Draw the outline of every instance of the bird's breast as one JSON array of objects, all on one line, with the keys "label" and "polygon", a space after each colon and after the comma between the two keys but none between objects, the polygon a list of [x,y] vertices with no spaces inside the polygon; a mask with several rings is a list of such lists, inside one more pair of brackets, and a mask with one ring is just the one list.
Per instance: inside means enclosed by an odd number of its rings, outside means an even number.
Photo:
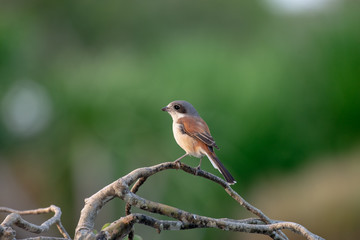
[{"label": "bird's breast", "polygon": [[174,137],[178,145],[187,153],[191,155],[199,158],[203,156],[203,155],[200,150],[198,140],[188,135],[184,130],[183,125],[174,122],[173,125],[173,131]]}]

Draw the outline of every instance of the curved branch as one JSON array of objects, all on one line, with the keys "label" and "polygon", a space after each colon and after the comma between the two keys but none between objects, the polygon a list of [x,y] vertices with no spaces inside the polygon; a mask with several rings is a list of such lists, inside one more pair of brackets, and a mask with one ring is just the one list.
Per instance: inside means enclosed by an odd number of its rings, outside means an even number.
[{"label": "curved branch", "polygon": [[[123,237],[130,233],[134,223],[140,223],[152,226],[159,230],[179,230],[193,228],[201,228],[206,227],[226,230],[246,232],[255,232],[269,235],[274,239],[288,239],[279,229],[289,229],[311,240],[322,238],[310,232],[305,228],[298,224],[290,222],[281,222],[272,220],[256,208],[247,202],[238,194],[222,179],[208,172],[190,167],[182,163],[167,162],[149,167],[140,168],[133,171],[102,189],[89,198],[85,200],[85,205],[81,212],[80,220],[76,229],[75,239],[92,239],[106,237],[104,238]],[[138,179],[145,179],[157,173],[168,169],[180,169],[188,173],[208,179],[221,185],[231,197],[235,199],[242,206],[260,218],[261,219],[250,224],[242,221],[230,219],[216,219],[189,213],[178,208],[155,202],[142,198],[134,194],[144,181]],[[114,197],[118,197],[124,200],[128,206],[134,206],[149,212],[157,213],[163,215],[176,219],[178,221],[167,221],[159,220],[140,214],[131,214],[124,217],[113,223],[103,231],[101,236],[97,236],[93,233],[94,221],[98,213],[104,205]],[[128,187],[137,182],[133,187],[132,192]],[[127,207],[127,213],[130,213],[130,207]],[[114,231],[114,226],[118,227]]]},{"label": "curved branch", "polygon": [[[12,228],[12,226],[17,226],[29,232],[36,233],[40,233],[47,232],[52,225],[56,225],[59,231],[65,239],[71,239],[69,235],[65,229],[62,225],[61,220],[61,209],[54,205],[49,206],[51,207],[45,208],[41,208],[33,210],[20,211],[9,208],[4,207],[0,207],[0,212],[10,213],[4,220],[1,224],[0,231],[0,237],[4,237],[6,239],[15,239],[15,233]],[[43,223],[39,226],[31,223],[23,219],[20,215],[33,215],[49,213],[52,211],[55,215]]]},{"label": "curved branch", "polygon": [[[136,193],[140,187],[140,186],[144,184],[147,178],[145,177],[141,177],[143,178],[139,178],[133,186],[131,190],[132,193]],[[125,213],[126,215],[130,215],[131,213],[131,206],[128,202],[125,207]],[[128,238],[129,240],[133,240],[134,236],[134,230],[132,229],[128,235]]]},{"label": "curved branch", "polygon": [[222,230],[244,232],[270,235],[273,231],[283,229],[290,229],[311,239],[311,233],[299,224],[291,222],[279,222],[267,225],[259,219],[231,220],[233,219],[218,219],[210,218],[206,221],[198,219],[198,223],[187,223],[180,221],[159,220],[155,218],[141,214],[131,214],[123,217],[111,224],[98,234],[96,236],[97,239],[122,238],[128,234],[135,223],[143,224],[157,229],[159,232],[163,230],[182,230],[198,228],[217,228]]}]

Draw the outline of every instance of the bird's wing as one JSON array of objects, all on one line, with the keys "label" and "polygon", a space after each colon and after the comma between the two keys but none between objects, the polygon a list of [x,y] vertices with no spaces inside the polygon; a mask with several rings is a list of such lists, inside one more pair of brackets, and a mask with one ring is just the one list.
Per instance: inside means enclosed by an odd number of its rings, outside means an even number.
[{"label": "bird's wing", "polygon": [[199,117],[183,117],[179,119],[177,123],[181,124],[185,133],[193,137],[198,139],[203,142],[207,145],[211,147],[215,147],[215,148],[219,149],[211,135],[208,127],[204,120]]}]

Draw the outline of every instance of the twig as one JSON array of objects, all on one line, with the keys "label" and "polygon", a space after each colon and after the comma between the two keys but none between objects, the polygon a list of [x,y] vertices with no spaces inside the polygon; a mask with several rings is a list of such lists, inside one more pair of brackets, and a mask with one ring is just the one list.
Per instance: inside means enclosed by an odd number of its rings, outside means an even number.
[{"label": "twig", "polygon": [[[136,193],[140,187],[142,185],[143,185],[147,178],[145,177],[141,177],[143,178],[139,178],[137,181],[133,186],[131,190],[131,192]],[[130,215],[131,213],[131,206],[128,202],[125,207],[125,213],[126,215]],[[128,240],[133,240],[134,236],[134,230],[132,227],[132,229],[128,235]]]},{"label": "twig", "polygon": [[[193,168],[181,163],[180,168],[182,170],[188,173],[202,177],[217,183],[223,187],[228,194],[242,206],[249,211],[257,216],[266,223],[270,224],[271,223],[272,223],[271,219],[267,217],[264,213],[255,207],[250,204],[241,197],[238,193],[233,190],[227,182],[220,178],[208,172],[201,170],[197,170],[196,168],[194,173],[194,168]],[[287,236],[283,233],[280,231],[276,231],[270,235],[273,239],[278,240],[288,240]]]},{"label": "twig", "polygon": [[[15,239],[15,232],[11,226],[17,226],[29,232],[36,233],[40,233],[47,232],[52,225],[56,225],[63,237],[67,239],[71,239],[69,235],[61,223],[61,209],[54,205],[49,206],[51,207],[45,208],[41,208],[33,210],[20,211],[4,207],[0,207],[0,212],[9,213],[1,224],[0,233],[0,237],[7,239]],[[23,219],[20,215],[35,215],[49,213],[52,211],[55,215],[43,223],[39,226],[31,223]]]}]

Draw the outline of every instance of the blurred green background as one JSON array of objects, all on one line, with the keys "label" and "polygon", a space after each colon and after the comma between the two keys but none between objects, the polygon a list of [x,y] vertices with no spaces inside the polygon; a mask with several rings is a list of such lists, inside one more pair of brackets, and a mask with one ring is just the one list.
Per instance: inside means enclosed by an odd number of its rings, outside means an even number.
[{"label": "blurred green background", "polygon": [[[186,100],[192,103],[208,124],[221,150],[216,153],[238,182],[233,188],[272,218],[297,222],[327,239],[354,239],[360,234],[358,224],[360,218],[360,18],[358,1],[325,0],[309,1],[261,0],[253,1],[172,1],[156,0],[107,2],[89,1],[0,1],[0,188],[0,205],[20,209],[44,207],[54,204],[62,208],[65,228],[73,235],[84,199],[118,178],[137,168],[174,160],[184,153],[172,138],[171,117],[159,110],[173,100]],[[226,194],[219,186],[178,171],[167,171],[150,178],[139,192],[141,196],[199,214],[215,217],[242,218],[251,216]],[[138,225],[135,232],[145,239],[268,239],[260,236],[209,229],[157,233],[154,229]],[[105,223],[115,220],[124,214],[123,201],[115,200],[103,209],[97,221],[98,230]],[[203,161],[203,169],[219,175],[208,161]],[[188,158],[183,162],[197,167],[198,159]]]}]

